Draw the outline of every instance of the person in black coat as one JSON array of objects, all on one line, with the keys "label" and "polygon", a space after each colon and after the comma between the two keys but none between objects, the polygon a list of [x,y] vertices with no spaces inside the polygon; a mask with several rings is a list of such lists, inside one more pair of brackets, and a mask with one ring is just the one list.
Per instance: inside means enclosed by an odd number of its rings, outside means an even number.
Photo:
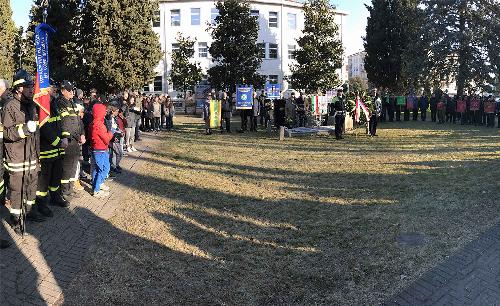
[{"label": "person in black coat", "polygon": [[426,95],[425,92],[420,98],[419,102],[419,106],[421,115],[421,121],[426,121],[427,110],[429,106],[429,99]]},{"label": "person in black coat", "polygon": [[252,109],[250,114],[251,120],[251,126],[250,131],[252,131],[257,132],[258,116],[259,118],[260,112],[260,102],[257,98],[257,94],[254,90],[253,95],[253,100]]},{"label": "person in black coat", "polygon": [[223,131],[223,122],[225,122],[225,128],[228,133],[231,133],[231,127],[232,107],[232,101],[231,97],[226,93],[228,92],[224,92],[223,95],[221,103],[222,103],[222,114],[221,127],[221,131]]}]

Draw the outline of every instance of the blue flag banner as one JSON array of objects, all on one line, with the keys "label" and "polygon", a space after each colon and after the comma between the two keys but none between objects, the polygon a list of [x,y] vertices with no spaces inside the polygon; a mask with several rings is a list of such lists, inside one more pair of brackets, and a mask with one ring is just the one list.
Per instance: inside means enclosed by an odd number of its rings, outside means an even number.
[{"label": "blue flag banner", "polygon": [[37,68],[34,97],[34,102],[39,106],[40,110],[39,117],[40,125],[43,125],[50,116],[50,100],[49,89],[50,85],[49,62],[49,51],[48,49],[49,35],[56,32],[49,24],[42,23],[35,28],[35,46],[36,50],[35,53]]},{"label": "blue flag banner", "polygon": [[280,98],[280,94],[281,88],[280,84],[266,84],[266,97],[271,100],[279,99]]},{"label": "blue flag banner", "polygon": [[251,86],[239,86],[237,87],[236,96],[236,109],[252,109],[253,103],[253,87]]}]

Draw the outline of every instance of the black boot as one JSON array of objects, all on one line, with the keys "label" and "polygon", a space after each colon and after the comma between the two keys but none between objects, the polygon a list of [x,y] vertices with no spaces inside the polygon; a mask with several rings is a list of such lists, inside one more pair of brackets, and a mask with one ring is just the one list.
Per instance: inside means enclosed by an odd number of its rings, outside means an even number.
[{"label": "black boot", "polygon": [[39,213],[46,217],[50,218],[53,217],[53,213],[48,206],[48,200],[45,196],[45,198],[37,198],[37,200],[36,201]]},{"label": "black boot", "polygon": [[9,220],[9,224],[13,230],[17,235],[22,236],[21,223],[20,216],[11,214]]},{"label": "black boot", "polygon": [[60,191],[52,193],[51,194],[51,199],[50,204],[55,206],[64,207],[68,207],[70,204],[68,200],[62,195]]},{"label": "black boot", "polygon": [[34,222],[42,222],[46,221],[46,218],[40,213],[38,209],[38,205],[34,204],[26,215],[26,220]]},{"label": "black boot", "polygon": [[12,244],[12,242],[6,240],[0,239],[0,249],[5,249],[11,246]]}]

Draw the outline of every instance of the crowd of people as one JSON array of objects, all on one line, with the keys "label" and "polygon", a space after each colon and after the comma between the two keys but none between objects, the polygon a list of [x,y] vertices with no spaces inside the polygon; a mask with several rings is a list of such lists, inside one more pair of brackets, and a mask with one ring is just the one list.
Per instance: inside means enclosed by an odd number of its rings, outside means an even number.
[{"label": "crowd of people", "polygon": [[[385,122],[418,120],[427,121],[427,115],[430,109],[431,121],[441,124],[446,123],[459,123],[463,125],[470,125],[491,127],[495,127],[495,119],[496,115],[500,114],[500,104],[496,103],[492,95],[486,96],[471,95],[457,96],[459,95],[452,96],[445,93],[433,93],[430,98],[426,95],[418,96],[411,95],[405,96],[386,95],[382,97],[382,111],[380,117],[380,121]],[[403,113],[403,119],[400,118]],[[500,128],[500,120],[498,126]]]},{"label": "crowd of people", "polygon": [[[91,89],[88,96],[70,82],[65,80],[51,86],[48,90],[50,97],[50,114],[40,122],[39,107],[34,101],[34,80],[24,69],[15,74],[11,87],[6,80],[0,80],[0,136],[0,154],[4,162],[0,164],[0,189],[2,201],[9,212],[8,223],[16,234],[24,235],[26,222],[43,222],[54,215],[49,206],[69,207],[71,201],[82,196],[83,187],[80,180],[88,180],[94,197],[101,198],[109,197],[109,186],[105,183],[122,173],[121,160],[126,154],[137,151],[134,143],[140,140],[141,131],[158,131],[162,128],[169,130],[173,128],[174,107],[170,97],[162,95],[149,96],[131,91],[125,91],[109,95],[98,95],[97,90]],[[0,248],[7,248],[12,244],[9,240],[0,239]]]}]

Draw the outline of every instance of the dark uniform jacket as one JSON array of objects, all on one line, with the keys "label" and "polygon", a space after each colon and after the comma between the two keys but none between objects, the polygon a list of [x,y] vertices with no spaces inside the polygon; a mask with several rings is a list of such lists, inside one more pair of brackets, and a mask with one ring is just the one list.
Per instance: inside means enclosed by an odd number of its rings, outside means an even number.
[{"label": "dark uniform jacket", "polygon": [[80,136],[85,134],[85,133],[82,121],[79,115],[78,110],[74,101],[70,101],[65,98],[61,95],[57,101],[57,106],[61,120],[62,136],[63,137],[68,139],[68,146],[65,151],[66,154],[79,155],[80,153],[79,140],[80,142]]},{"label": "dark uniform jacket", "polygon": [[64,153],[64,149],[60,148],[62,136],[62,126],[60,114],[59,114],[56,101],[55,99],[51,99],[50,112],[50,116],[44,125],[40,129],[40,161],[48,161],[60,158]]},{"label": "dark uniform jacket", "polygon": [[28,131],[27,121],[38,121],[38,116],[34,103],[27,103],[17,100],[10,92],[2,97],[5,103],[1,116],[4,128],[3,136],[4,142],[4,168],[10,172],[18,172],[38,170],[39,142],[39,129],[32,133]]}]

